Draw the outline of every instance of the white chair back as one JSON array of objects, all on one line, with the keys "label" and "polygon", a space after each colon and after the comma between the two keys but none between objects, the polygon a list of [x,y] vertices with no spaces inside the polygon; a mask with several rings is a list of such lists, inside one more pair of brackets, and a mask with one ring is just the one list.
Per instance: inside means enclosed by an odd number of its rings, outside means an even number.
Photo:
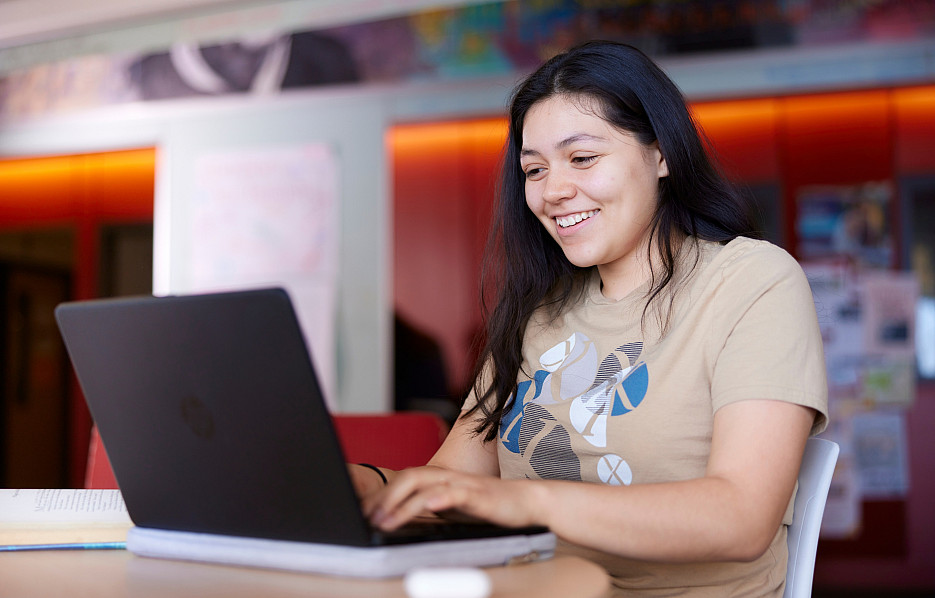
[{"label": "white chair back", "polygon": [[798,488],[794,503],[793,523],[789,526],[787,540],[789,553],[784,598],[807,598],[811,596],[814,568],[821,523],[832,477],[840,450],[837,444],[828,440],[817,438],[811,438],[807,441],[798,477]]}]

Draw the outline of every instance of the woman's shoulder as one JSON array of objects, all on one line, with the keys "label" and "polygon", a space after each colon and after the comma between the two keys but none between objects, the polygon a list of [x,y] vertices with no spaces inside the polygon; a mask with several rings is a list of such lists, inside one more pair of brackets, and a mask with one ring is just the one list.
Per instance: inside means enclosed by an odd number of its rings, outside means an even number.
[{"label": "woman's shoulder", "polygon": [[709,267],[719,269],[724,275],[741,274],[745,276],[764,277],[786,276],[801,273],[801,267],[794,257],[784,249],[767,241],[743,237],[737,237],[725,245],[702,241],[702,254],[709,254]]},{"label": "woman's shoulder", "polygon": [[700,263],[695,271],[691,285],[695,290],[693,294],[708,292],[721,294],[726,293],[739,299],[753,297],[770,290],[795,289],[796,293],[810,291],[808,280],[798,261],[785,250],[769,242],[743,237],[738,237],[725,244],[699,241]]}]

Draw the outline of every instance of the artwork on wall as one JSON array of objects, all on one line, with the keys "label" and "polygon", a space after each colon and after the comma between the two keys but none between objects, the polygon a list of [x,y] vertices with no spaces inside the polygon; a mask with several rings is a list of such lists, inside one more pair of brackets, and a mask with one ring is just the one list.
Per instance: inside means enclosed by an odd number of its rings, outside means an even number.
[{"label": "artwork on wall", "polygon": [[248,287],[282,286],[289,292],[308,343],[327,399],[334,400],[336,385],[335,330],[337,309],[339,176],[337,159],[331,147],[321,142],[267,147],[247,147],[207,152],[196,158],[195,170],[197,192],[193,198],[187,236],[191,258],[188,265],[191,291],[214,291]]},{"label": "artwork on wall", "polygon": [[845,257],[862,267],[886,268],[891,266],[895,254],[890,213],[893,193],[892,184],[887,181],[873,181],[860,184],[835,186],[827,185],[806,186],[799,189],[797,195],[797,256],[806,261]]},{"label": "artwork on wall", "polygon": [[176,43],[168,51],[141,56],[129,65],[130,78],[142,100],[149,100],[204,95],[220,95],[236,93],[268,94],[291,88],[353,83],[360,80],[359,69],[346,44],[337,38],[313,32],[296,33],[239,39],[226,43],[203,46],[193,43]]},{"label": "artwork on wall", "polygon": [[751,11],[749,3],[697,0],[687,8],[680,3],[624,0],[583,1],[579,0],[514,0],[484,2],[314,30],[261,24],[264,32],[198,43],[196,31],[184,30],[185,40],[162,49],[85,56],[11,72],[0,78],[0,118],[18,118],[124,102],[222,94],[275,93],[285,89],[369,82],[395,82],[505,76],[528,71],[560,51],[592,38],[629,42],[654,57],[839,43],[924,39],[935,35],[935,4],[924,0],[880,0],[875,3],[763,0]]}]

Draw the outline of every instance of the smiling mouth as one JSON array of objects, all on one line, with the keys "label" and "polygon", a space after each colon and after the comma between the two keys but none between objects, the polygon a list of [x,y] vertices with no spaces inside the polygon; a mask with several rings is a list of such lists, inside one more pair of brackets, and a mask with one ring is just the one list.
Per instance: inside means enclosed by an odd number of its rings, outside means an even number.
[{"label": "smiling mouth", "polygon": [[567,228],[590,218],[599,212],[599,210],[592,210],[555,218],[556,222],[560,228]]}]

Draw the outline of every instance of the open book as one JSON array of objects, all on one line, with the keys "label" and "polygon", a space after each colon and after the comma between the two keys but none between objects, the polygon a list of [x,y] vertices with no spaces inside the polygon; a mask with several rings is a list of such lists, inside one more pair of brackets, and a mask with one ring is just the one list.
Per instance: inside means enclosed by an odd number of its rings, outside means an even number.
[{"label": "open book", "polygon": [[37,549],[84,548],[120,548],[125,546],[127,531],[133,526],[119,490],[107,489],[0,489],[0,551]]}]

